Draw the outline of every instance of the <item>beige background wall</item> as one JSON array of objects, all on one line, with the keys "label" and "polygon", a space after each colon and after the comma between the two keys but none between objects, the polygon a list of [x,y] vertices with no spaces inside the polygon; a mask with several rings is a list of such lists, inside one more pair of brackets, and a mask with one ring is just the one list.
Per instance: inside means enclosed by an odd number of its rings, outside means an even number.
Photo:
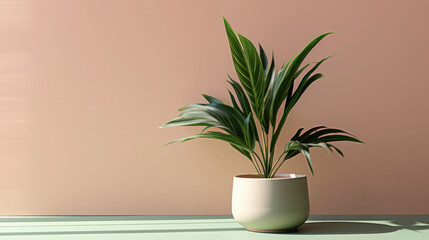
[{"label": "beige background wall", "polygon": [[[160,148],[168,141],[195,133],[199,129],[155,129],[178,114],[177,109],[182,105],[202,101],[200,93],[206,93],[227,101],[226,73],[234,73],[221,18],[224,14],[236,30],[275,52],[278,64],[289,60],[311,39],[324,32],[337,31],[321,44],[308,60],[314,61],[332,54],[337,55],[320,69],[327,78],[312,87],[293,112],[282,140],[283,144],[297,128],[324,125],[346,129],[363,139],[367,145],[341,144],[347,159],[336,157],[330,160],[323,150],[314,150],[315,178],[309,177],[312,214],[429,214],[428,137],[429,133],[428,82],[428,1],[119,1],[0,1],[0,214],[230,214],[232,178],[236,174],[253,172],[251,165],[242,157],[223,143],[207,140]],[[310,174],[305,161],[300,156],[285,165],[281,172]]]}]

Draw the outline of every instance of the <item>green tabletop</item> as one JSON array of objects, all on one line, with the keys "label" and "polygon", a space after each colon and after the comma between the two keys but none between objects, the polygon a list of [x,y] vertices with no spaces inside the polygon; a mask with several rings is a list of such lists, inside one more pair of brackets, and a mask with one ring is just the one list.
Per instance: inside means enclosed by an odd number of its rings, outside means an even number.
[{"label": "green tabletop", "polygon": [[35,240],[42,239],[46,240],[53,239],[119,239],[123,240],[142,239],[165,239],[172,240],[185,239],[189,240],[196,239],[206,240],[215,239],[227,240],[232,239],[236,240],[243,239],[249,240],[278,239],[380,239],[401,239],[405,240],[418,239],[429,240],[429,215],[390,215],[350,216],[324,216],[316,215],[310,217],[308,221],[295,232],[283,233],[260,233],[247,231],[233,220],[232,216],[16,216],[6,216],[0,217],[0,239],[28,239]]}]

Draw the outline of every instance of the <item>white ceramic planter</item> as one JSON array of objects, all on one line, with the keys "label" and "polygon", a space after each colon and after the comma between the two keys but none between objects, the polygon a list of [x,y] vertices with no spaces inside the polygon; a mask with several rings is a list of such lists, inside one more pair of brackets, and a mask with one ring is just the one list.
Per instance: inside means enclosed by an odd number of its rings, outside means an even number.
[{"label": "white ceramic planter", "polygon": [[309,201],[306,175],[288,174],[278,174],[272,179],[261,178],[257,175],[239,175],[234,177],[232,199],[232,213],[235,220],[247,229],[252,231],[273,232],[278,232],[291,231],[295,230],[307,220],[309,213]]}]

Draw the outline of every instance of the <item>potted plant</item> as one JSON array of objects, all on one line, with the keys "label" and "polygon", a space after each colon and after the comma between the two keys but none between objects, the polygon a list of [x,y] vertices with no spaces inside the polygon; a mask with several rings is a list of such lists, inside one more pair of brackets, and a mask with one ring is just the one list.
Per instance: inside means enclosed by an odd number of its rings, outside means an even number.
[{"label": "potted plant", "polygon": [[309,213],[309,202],[306,176],[297,174],[276,174],[285,161],[299,154],[303,154],[313,175],[313,169],[310,157],[310,148],[321,147],[331,151],[335,151],[343,157],[343,152],[331,143],[339,141],[348,141],[362,143],[356,137],[342,130],[320,126],[314,127],[305,131],[302,127],[293,135],[280,154],[275,153],[276,145],[289,113],[309,86],[324,76],[319,73],[314,73],[319,66],[330,57],[324,58],[309,68],[310,64],[302,65],[303,61],[312,49],[324,38],[331,33],[322,34],[309,43],[298,55],[283,66],[276,73],[274,58],[269,62],[264,49],[259,44],[259,53],[250,40],[234,31],[224,17],[224,23],[235,69],[239,81],[235,81],[228,75],[230,84],[235,94],[229,91],[231,104],[227,104],[214,97],[203,94],[208,103],[201,104],[191,104],[180,108],[180,116],[161,127],[184,126],[203,126],[201,133],[176,140],[167,144],[202,138],[222,140],[227,143],[239,152],[253,164],[257,174],[235,175],[233,183],[232,210],[233,216],[238,222],[249,230],[268,232],[287,231],[294,230],[305,222]]}]

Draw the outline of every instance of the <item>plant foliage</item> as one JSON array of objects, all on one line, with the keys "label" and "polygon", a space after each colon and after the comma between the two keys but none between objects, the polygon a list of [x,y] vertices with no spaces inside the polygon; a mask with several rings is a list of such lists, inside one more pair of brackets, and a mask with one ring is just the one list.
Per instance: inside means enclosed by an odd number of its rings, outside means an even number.
[{"label": "plant foliage", "polygon": [[362,142],[352,135],[342,130],[320,126],[312,128],[306,131],[301,127],[286,145],[280,155],[275,158],[275,151],[278,140],[289,113],[310,85],[324,76],[320,73],[315,73],[318,67],[330,57],[325,58],[316,63],[304,75],[303,73],[310,65],[303,65],[303,61],[313,48],[323,39],[332,33],[322,34],[309,43],[298,55],[283,66],[276,73],[274,55],[269,63],[265,50],[259,44],[259,52],[249,39],[235,32],[224,17],[224,22],[233,61],[239,82],[228,76],[233,92],[229,91],[231,105],[227,104],[214,97],[203,94],[203,96],[208,102],[204,104],[193,104],[182,107],[180,116],[161,127],[184,126],[203,126],[204,128],[201,133],[168,143],[183,142],[200,138],[216,139],[226,142],[250,160],[261,177],[272,178],[285,161],[299,154],[303,153],[314,176],[309,150],[313,147],[321,147],[344,156],[341,150],[331,143],[339,141]]}]

